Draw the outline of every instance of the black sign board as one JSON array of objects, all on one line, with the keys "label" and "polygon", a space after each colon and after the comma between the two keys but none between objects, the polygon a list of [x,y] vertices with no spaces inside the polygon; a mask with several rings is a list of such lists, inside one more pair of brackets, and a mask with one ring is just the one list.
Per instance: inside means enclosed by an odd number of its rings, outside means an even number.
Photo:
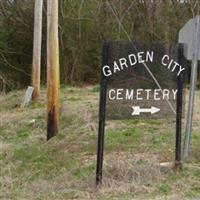
[{"label": "black sign board", "polygon": [[106,107],[106,115],[107,119],[121,119],[144,118],[176,118],[176,99],[178,90],[177,87],[177,78],[186,72],[186,67],[178,63],[178,46],[165,46],[161,44],[144,44],[110,43],[108,51],[108,64],[103,66],[102,67],[102,73],[107,82]]},{"label": "black sign board", "polygon": [[183,54],[183,45],[167,45],[155,43],[146,44],[119,42],[104,43],[102,55],[101,81],[99,117],[98,152],[97,150],[97,175],[96,180],[98,185],[102,179],[103,154],[105,119],[117,119],[115,120],[123,119],[146,118],[176,118],[176,162],[180,163],[181,145],[181,123],[183,103],[183,84],[186,77],[186,60]]}]

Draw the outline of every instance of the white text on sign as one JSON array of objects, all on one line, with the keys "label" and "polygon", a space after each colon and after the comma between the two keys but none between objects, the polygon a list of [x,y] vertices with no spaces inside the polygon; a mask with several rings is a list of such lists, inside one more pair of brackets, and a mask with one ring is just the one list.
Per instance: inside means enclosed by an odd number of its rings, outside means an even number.
[{"label": "white text on sign", "polygon": [[135,89],[137,90],[131,89],[127,89],[119,88],[117,89],[109,89],[108,94],[109,101],[110,100],[135,100],[139,101],[146,100],[153,100],[157,101],[164,100],[176,100],[176,98],[178,90],[176,89],[168,90],[170,89]]},{"label": "white text on sign", "polygon": [[[114,61],[112,67],[108,65],[103,66],[102,70],[104,75],[104,76],[108,77],[129,67],[133,67],[139,63],[139,64],[143,63],[147,63],[149,62],[153,63],[154,59],[154,55],[155,55],[154,51],[145,51],[147,52],[142,51],[135,54],[130,54],[129,53],[128,58],[121,58],[117,60],[119,61]],[[164,55],[161,60],[160,62],[162,66],[166,67],[173,72],[176,71],[178,77],[185,69],[184,67],[183,67],[178,63],[172,59],[168,55]]]}]

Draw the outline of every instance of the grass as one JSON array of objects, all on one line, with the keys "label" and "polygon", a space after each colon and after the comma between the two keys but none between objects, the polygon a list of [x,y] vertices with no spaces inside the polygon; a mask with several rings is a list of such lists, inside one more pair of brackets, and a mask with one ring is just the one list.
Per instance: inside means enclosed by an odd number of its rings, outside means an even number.
[{"label": "grass", "polygon": [[[105,144],[103,183],[102,187],[98,189],[95,186],[96,158],[96,150],[98,126],[98,110],[99,86],[94,86],[81,88],[69,87],[61,87],[60,131],[58,135],[48,142],[46,140],[46,92],[43,88],[40,98],[37,102],[32,102],[28,108],[22,109],[19,108],[24,95],[25,91],[14,91],[4,96],[0,96],[0,164],[1,168],[0,187],[0,199],[7,200],[21,200],[25,199],[32,200],[52,200],[71,199],[90,200],[88,199],[107,200],[115,199],[119,200],[162,199],[172,200],[200,198],[200,155],[199,151],[200,135],[200,109],[199,105],[200,101],[200,91],[197,92],[194,117],[193,132],[191,140],[190,158],[185,162],[181,171],[174,171],[171,169],[165,172],[161,172],[159,162],[174,162],[174,154],[175,124],[173,120],[136,120],[106,121]],[[185,119],[183,126],[185,128]]]},{"label": "grass", "polygon": [[126,129],[113,131],[107,131],[105,138],[106,144],[106,150],[112,151],[116,149],[125,150],[129,150],[132,148],[137,148],[140,143],[140,141],[142,138],[142,130],[137,128],[130,128]]},{"label": "grass", "polygon": [[83,180],[87,178],[88,176],[94,172],[96,167],[95,163],[94,163],[92,164],[91,164],[86,167],[79,167],[72,172],[74,177],[79,180]]},{"label": "grass", "polygon": [[159,192],[162,194],[166,194],[164,195],[170,194],[171,190],[172,190],[170,186],[166,183],[162,183],[159,187]]}]

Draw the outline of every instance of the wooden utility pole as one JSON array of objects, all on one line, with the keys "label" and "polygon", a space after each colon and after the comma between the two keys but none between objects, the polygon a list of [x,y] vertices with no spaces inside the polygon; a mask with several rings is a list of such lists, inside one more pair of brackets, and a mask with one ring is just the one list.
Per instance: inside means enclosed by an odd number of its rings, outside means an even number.
[{"label": "wooden utility pole", "polygon": [[47,140],[48,140],[57,134],[58,130],[59,114],[59,52],[58,31],[58,0],[47,0],[47,91],[47,104],[48,108],[47,109],[48,113],[47,126]]},{"label": "wooden utility pole", "polygon": [[40,77],[41,69],[40,71],[41,65],[41,53],[42,35],[42,18],[43,4],[43,0],[35,0],[35,5],[34,24],[34,37],[33,48],[33,52],[32,71],[32,85],[34,89],[32,97],[33,100],[37,99],[37,98],[40,94]]}]

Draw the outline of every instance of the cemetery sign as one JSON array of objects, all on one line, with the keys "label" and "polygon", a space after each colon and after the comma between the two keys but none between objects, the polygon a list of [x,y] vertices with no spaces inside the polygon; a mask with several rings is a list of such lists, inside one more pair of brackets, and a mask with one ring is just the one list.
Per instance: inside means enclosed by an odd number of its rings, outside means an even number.
[{"label": "cemetery sign", "polygon": [[180,162],[181,147],[180,149],[181,139],[181,126],[182,110],[184,101],[183,88],[183,84],[186,77],[186,60],[183,54],[183,49],[184,45],[180,44],[174,45],[169,45],[158,43],[145,44],[125,42],[110,42],[104,44],[103,48],[102,57],[101,79],[100,88],[99,124],[97,160],[97,170],[96,179],[97,185],[101,183],[102,177],[103,156],[105,124],[105,120],[138,119],[145,119],[176,118],[176,161]]},{"label": "cemetery sign", "polygon": [[121,119],[144,118],[175,118],[176,114],[177,86],[177,79],[185,74],[186,67],[178,62],[178,46],[166,46],[162,44],[142,44],[110,43],[108,51],[109,56],[107,65],[102,66],[102,75],[105,79],[107,88],[106,95],[106,115],[107,119]]}]

